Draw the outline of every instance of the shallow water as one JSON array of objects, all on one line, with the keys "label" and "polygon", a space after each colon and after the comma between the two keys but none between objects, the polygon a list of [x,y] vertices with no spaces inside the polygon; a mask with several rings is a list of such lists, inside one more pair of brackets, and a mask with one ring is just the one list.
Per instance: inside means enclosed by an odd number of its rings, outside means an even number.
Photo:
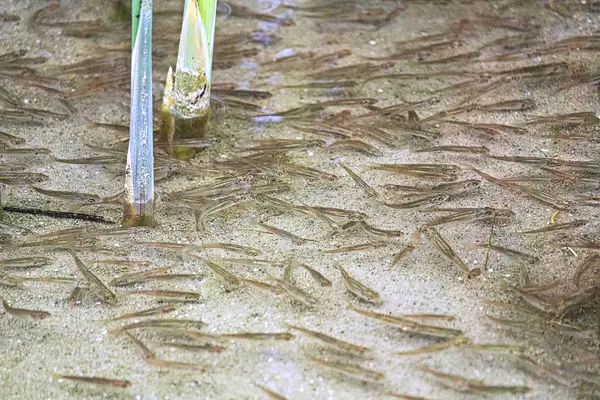
[{"label": "shallow water", "polygon": [[[400,203],[411,199],[386,192],[384,184],[431,185],[444,182],[367,169],[375,163],[429,163],[458,165],[457,179],[481,179],[469,166],[499,177],[544,174],[534,165],[507,162],[472,153],[416,153],[416,149],[441,145],[486,146],[492,155],[550,157],[568,160],[598,160],[598,125],[565,127],[559,124],[526,126],[526,133],[486,133],[435,120],[420,127],[441,136],[432,141],[404,137],[408,107],[396,118],[348,120],[348,115],[328,124],[353,128],[355,137],[376,147],[382,155],[367,155],[331,145],[335,138],[303,132],[297,129],[349,109],[352,117],[369,112],[368,105],[338,106],[300,117],[252,117],[259,114],[271,114],[311,103],[350,98],[375,98],[377,107],[431,99],[413,107],[421,119],[466,102],[488,104],[514,99],[532,99],[537,107],[526,111],[496,111],[472,110],[446,119],[517,126],[536,117],[598,110],[598,90],[591,82],[562,90],[568,83],[598,70],[597,54],[578,45],[564,51],[550,50],[555,42],[574,36],[597,35],[599,16],[589,4],[554,2],[554,11],[541,2],[521,1],[380,1],[350,9],[351,0],[327,17],[265,1],[243,2],[250,10],[279,16],[276,21],[261,21],[233,7],[231,16],[218,16],[214,82],[273,93],[269,99],[239,99],[262,107],[258,111],[244,110],[221,92],[225,107],[214,106],[209,135],[214,141],[178,173],[157,183],[157,228],[97,239],[105,254],[81,250],[78,254],[104,283],[125,272],[168,266],[173,273],[204,274],[203,279],[145,282],[126,287],[111,287],[119,297],[116,305],[100,304],[89,296],[76,306],[67,300],[75,284],[24,283],[21,288],[0,287],[0,295],[14,307],[49,311],[51,316],[41,321],[0,314],[0,394],[3,399],[139,398],[144,399],[267,399],[255,383],[265,386],[290,399],[379,399],[391,392],[436,399],[481,398],[484,393],[460,392],[438,385],[431,375],[417,369],[421,365],[495,385],[527,386],[532,390],[526,395],[495,394],[495,398],[562,399],[598,397],[598,384],[576,380],[588,372],[590,381],[600,382],[598,373],[596,300],[559,318],[490,307],[485,301],[525,304],[505,284],[518,285],[522,263],[486,249],[469,250],[468,243],[492,243],[529,253],[541,259],[534,265],[526,264],[533,285],[561,280],[560,286],[541,294],[551,301],[574,290],[572,279],[575,269],[593,250],[550,247],[557,243],[598,242],[598,206],[582,206],[579,196],[597,196],[598,183],[592,167],[590,182],[575,178],[522,184],[576,203],[556,215],[556,224],[583,218],[589,223],[577,229],[530,235],[513,234],[549,225],[553,208],[483,180],[479,188],[449,199],[439,207],[507,207],[516,214],[512,219],[443,225],[438,230],[469,268],[483,268],[481,276],[469,280],[461,268],[442,257],[423,235],[414,252],[392,267],[392,257],[411,241],[411,235],[425,223],[444,215],[415,209],[393,209],[366,195],[338,164],[341,160],[376,190],[385,202]],[[39,126],[0,119],[0,130],[26,139],[20,147],[47,148],[58,159],[98,156],[88,145],[123,149],[127,129],[95,125],[89,122],[128,125],[129,87],[122,82],[84,96],[75,95],[100,86],[100,77],[128,74],[128,43],[122,51],[108,50],[129,39],[128,23],[111,21],[111,1],[62,1],[60,9],[43,17],[48,24],[27,24],[41,5],[34,1],[0,2],[0,12],[21,18],[0,24],[0,54],[24,48],[30,57],[47,56],[46,63],[31,66],[38,76],[59,78],[44,84],[64,93],[33,87],[26,74],[9,77],[1,70],[2,86],[26,106],[66,113],[58,99],[64,96],[75,111],[62,119],[45,117]],[[283,332],[288,322],[371,348],[367,358],[347,357],[300,333],[290,341],[221,340],[222,353],[190,352],[164,346],[187,338],[150,329],[134,332],[162,359],[201,364],[205,373],[149,365],[129,337],[109,332],[122,324],[103,319],[160,305],[155,298],[126,292],[149,289],[181,290],[201,293],[200,301],[176,304],[177,310],[161,318],[202,319],[208,333]],[[137,244],[145,240],[200,244],[226,242],[261,249],[260,257],[284,263],[292,256],[318,270],[334,283],[330,288],[318,285],[303,268],[293,270],[293,283],[318,299],[311,308],[284,294],[277,295],[251,286],[228,284],[198,259]],[[233,170],[210,172],[215,163],[250,153],[239,150],[267,138],[322,139],[326,145],[289,151],[289,161],[338,176],[335,180],[302,178],[279,167],[258,168],[230,185],[244,192],[244,203],[207,218],[204,232],[197,231],[193,212],[172,193],[209,184]],[[437,339],[408,333],[353,313],[349,306],[389,314],[434,313],[456,316],[456,322],[426,322],[459,329],[473,342],[526,345],[527,355],[573,374],[556,380],[525,370],[517,354],[474,351],[464,346],[416,356],[401,356],[394,353],[441,342]],[[122,190],[124,162],[107,166],[58,163],[49,156],[0,156],[1,163],[19,163],[50,178],[38,187],[111,196]],[[364,212],[373,227],[404,232],[403,237],[381,238],[357,230],[334,233],[332,227],[310,215],[278,209],[252,193],[253,186],[281,181],[290,187],[272,196],[300,205],[335,207]],[[155,1],[154,42],[154,98],[159,102],[168,66],[175,64],[181,1]],[[40,269],[0,271],[4,274],[72,277],[83,283],[72,257],[63,251],[15,247],[35,240],[32,234],[7,227],[13,239],[1,246],[1,259],[44,255],[53,261]],[[1,196],[4,206],[67,211],[73,204],[38,193],[26,185],[6,185]],[[302,89],[282,87],[314,81],[313,72],[368,62],[375,68],[335,79],[357,83],[348,89]],[[40,234],[76,226],[109,227],[96,223],[9,212],[4,220]],[[351,361],[386,374],[380,383],[366,383],[321,367],[310,358]],[[369,305],[347,292],[335,262],[341,263],[353,277],[379,293],[383,305]],[[520,61],[480,61],[511,52],[507,45],[492,47],[489,42],[517,34],[535,42]],[[128,379],[133,386],[121,389],[58,381],[53,373]],[[100,56],[125,58],[123,63],[96,73],[67,73],[64,66]],[[220,263],[236,276],[264,281],[283,274],[282,268]],[[103,28],[86,38],[68,36],[67,27],[46,26],[55,21],[82,21],[103,20]],[[569,68],[541,77],[500,70],[565,61]],[[322,55],[346,49],[352,54],[328,63],[305,58],[289,62],[271,62],[280,57],[306,52]],[[366,80],[378,75],[465,70],[459,77]],[[379,128],[405,140],[395,147],[359,133],[356,124]],[[312,241],[300,245],[262,231],[256,221],[276,226]],[[381,240],[389,242],[386,246],[358,252],[325,255],[324,250]],[[122,208],[111,205],[87,207],[81,210],[119,224]],[[150,260],[151,267],[131,267],[94,263],[97,259]],[[530,322],[530,327],[506,328],[489,321],[486,314]],[[439,64],[426,62],[480,49],[480,57]],[[472,86],[436,93],[439,89],[482,76],[486,71],[494,74]],[[212,248],[198,253],[205,259],[246,256]],[[351,22],[372,17],[381,21],[395,6],[404,9],[384,24]],[[274,37],[270,44],[243,39],[256,30]],[[422,47],[387,64],[386,55]],[[451,31],[437,40],[417,42],[413,39]],[[287,1],[288,5],[307,6],[326,3]],[[578,328],[577,332],[562,330],[557,322]],[[447,45],[426,50],[425,45],[450,41]],[[572,175],[576,169],[561,166],[553,168]],[[490,92],[480,91],[492,82],[501,82]],[[572,139],[543,137],[570,134]],[[593,282],[593,270],[582,281]]]}]

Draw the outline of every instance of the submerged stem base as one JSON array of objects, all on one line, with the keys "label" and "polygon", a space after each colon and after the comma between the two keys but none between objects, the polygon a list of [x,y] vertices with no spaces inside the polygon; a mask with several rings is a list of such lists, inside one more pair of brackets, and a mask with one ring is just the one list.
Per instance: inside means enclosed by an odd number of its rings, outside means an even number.
[{"label": "submerged stem base", "polygon": [[187,140],[207,137],[206,133],[208,122],[210,118],[210,109],[208,109],[200,115],[189,118],[181,117],[171,110],[162,110],[161,113],[162,120],[160,134],[161,132],[161,147],[172,157],[186,161],[194,157],[197,153],[197,149],[176,143]]},{"label": "submerged stem base", "polygon": [[207,126],[210,116],[210,108],[207,108],[206,110],[194,117],[183,117],[179,115],[174,115],[174,140],[185,139],[203,138],[206,137]]},{"label": "submerged stem base", "polygon": [[124,204],[123,213],[123,217],[121,225],[125,227],[155,227],[154,210],[154,202],[142,206],[139,204],[134,204],[128,203]]}]

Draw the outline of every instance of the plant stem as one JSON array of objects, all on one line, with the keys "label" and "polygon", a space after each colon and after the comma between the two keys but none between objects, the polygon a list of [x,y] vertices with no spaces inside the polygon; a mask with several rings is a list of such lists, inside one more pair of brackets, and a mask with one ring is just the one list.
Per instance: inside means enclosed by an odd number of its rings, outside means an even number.
[{"label": "plant stem", "polygon": [[134,48],[137,36],[138,29],[140,17],[141,7],[142,0],[132,0],[131,14],[132,18],[132,49]]},{"label": "plant stem", "polygon": [[[162,141],[169,143],[175,140],[204,137],[210,114],[210,92],[212,72],[212,63],[214,31],[216,14],[216,0],[186,0],[176,68],[174,75],[167,78],[172,80],[167,82],[163,102],[163,123],[161,129],[161,135]],[[179,147],[177,151],[184,151],[180,156],[189,157],[191,153]],[[174,152],[170,152],[174,156],[179,156]]]},{"label": "plant stem", "polygon": [[130,138],[128,156],[126,168],[126,185],[125,189],[126,199],[123,216],[123,225],[130,226],[152,226],[154,222],[154,175],[153,144],[152,53],[152,0],[143,0],[140,12],[140,23],[132,56],[131,91]]}]

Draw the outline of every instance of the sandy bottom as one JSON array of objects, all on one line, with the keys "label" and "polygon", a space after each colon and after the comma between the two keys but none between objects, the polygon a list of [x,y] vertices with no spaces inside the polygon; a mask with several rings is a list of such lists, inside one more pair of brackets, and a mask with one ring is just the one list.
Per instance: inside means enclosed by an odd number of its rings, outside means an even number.
[{"label": "sandy bottom", "polygon": [[[202,279],[151,281],[113,289],[119,298],[116,305],[101,304],[88,295],[77,306],[67,301],[75,284],[24,282],[21,288],[0,287],[0,296],[14,307],[48,311],[52,316],[38,320],[0,313],[0,398],[5,399],[268,399],[256,384],[267,387],[288,399],[384,399],[390,391],[433,399],[482,398],[487,392],[458,392],[439,384],[421,366],[482,381],[486,385],[528,386],[529,394],[491,393],[493,398],[561,399],[597,398],[598,384],[566,385],[527,370],[516,352],[485,352],[458,345],[439,352],[411,356],[395,354],[444,341],[407,332],[358,315],[351,307],[387,314],[435,313],[455,316],[455,321],[419,321],[461,330],[471,342],[523,345],[529,357],[570,370],[585,370],[597,383],[597,302],[556,319],[492,307],[485,301],[523,302],[502,284],[518,285],[522,262],[492,251],[486,264],[486,249],[470,250],[469,243],[487,243],[492,226],[491,221],[442,225],[437,229],[469,268],[484,268],[482,275],[470,280],[464,271],[441,256],[424,236],[415,250],[394,267],[390,262],[422,224],[446,214],[390,208],[367,196],[337,163],[341,160],[389,202],[408,201],[386,193],[385,184],[426,185],[444,183],[368,169],[374,163],[429,163],[458,165],[457,179],[481,179],[467,167],[476,167],[496,177],[542,174],[535,166],[502,161],[471,153],[415,153],[413,149],[439,145],[486,146],[492,155],[550,157],[571,160],[598,160],[598,126],[566,128],[559,125],[531,125],[523,135],[504,133],[486,135],[436,120],[422,128],[442,134],[432,143],[413,141],[396,149],[366,137],[362,139],[382,151],[377,157],[331,146],[333,139],[302,132],[293,128],[347,109],[355,116],[369,111],[361,106],[330,107],[315,116],[265,123],[246,116],[254,113],[232,105],[214,111],[209,134],[219,141],[193,159],[186,172],[157,183],[157,228],[96,239],[106,254],[81,250],[78,255],[104,283],[125,272],[169,266],[174,274],[203,274]],[[250,10],[290,17],[294,26],[240,17],[240,9],[218,19],[216,62],[231,56],[232,65],[215,67],[214,81],[273,93],[271,99],[241,99],[264,107],[264,112],[285,110],[308,103],[345,98],[373,98],[378,107],[439,97],[439,102],[415,108],[421,118],[455,107],[486,84],[435,94],[437,89],[464,81],[467,77],[364,81],[373,76],[388,73],[501,70],[566,60],[570,68],[561,78],[515,79],[472,101],[483,104],[525,98],[535,101],[535,110],[507,112],[473,111],[449,118],[463,121],[515,125],[539,116],[598,110],[597,89],[590,84],[557,91],[570,77],[597,69],[595,53],[576,50],[539,55],[533,51],[525,61],[493,63],[470,60],[430,65],[419,62],[475,51],[483,44],[537,27],[538,49],[570,36],[595,34],[599,15],[582,7],[569,9],[569,17],[555,13],[538,2],[368,1],[372,17],[383,6],[383,17],[397,4],[407,8],[382,28],[339,20],[370,17],[366,14],[334,12],[330,18],[317,18],[272,2],[247,1]],[[309,215],[280,210],[257,198],[207,218],[205,232],[197,231],[192,210],[168,194],[210,183],[225,173],[207,173],[208,162],[236,158],[236,149],[257,145],[253,141],[267,138],[325,139],[327,146],[289,151],[291,161],[339,176],[335,181],[305,179],[268,170],[261,175],[287,183],[290,189],[273,196],[293,203],[342,208],[366,213],[372,227],[405,232],[403,237],[378,237],[356,230],[333,233],[331,226]],[[492,243],[536,255],[540,260],[534,265],[525,264],[533,285],[561,280],[560,286],[544,294],[548,299],[574,289],[571,283],[576,267],[592,250],[555,248],[550,244],[598,241],[598,207],[572,206],[556,215],[556,224],[581,219],[589,222],[578,229],[527,235],[513,233],[549,226],[553,208],[484,181],[476,190],[454,197],[440,207],[491,207],[512,209],[515,217],[494,223]],[[109,26],[96,36],[81,38],[68,36],[65,28],[28,24],[40,1],[1,1],[0,12],[20,16],[20,21],[0,24],[0,54],[24,48],[30,57],[47,56],[46,64],[32,66],[47,76],[59,76],[61,66],[96,57],[126,57],[128,53],[106,50],[128,39],[128,28],[109,21],[111,1],[62,1],[61,13],[43,17],[50,21],[102,20]],[[205,372],[149,365],[130,338],[111,329],[140,319],[107,323],[104,319],[165,304],[131,291],[153,289],[199,292],[199,301],[175,304],[176,311],[161,317],[204,320],[206,333],[288,332],[285,322],[318,331],[370,349],[363,358],[333,351],[326,345],[296,331],[292,340],[218,339],[221,353],[193,352],[167,347],[168,342],[213,343],[153,329],[131,331],[162,359],[203,365]],[[40,125],[10,123],[0,118],[1,130],[27,140],[21,147],[48,148],[56,158],[82,158],[100,154],[85,145],[108,147],[127,135],[127,131],[88,123],[128,124],[129,88],[118,86],[107,91],[69,100],[76,111],[63,120],[48,118]],[[144,240],[199,244],[226,242],[261,249],[259,257],[284,263],[291,257],[311,266],[333,282],[331,286],[319,286],[304,269],[293,269],[292,282],[317,300],[309,307],[285,294],[276,295],[252,286],[227,283],[198,259],[138,244]],[[262,66],[269,61],[294,51],[326,54],[348,48],[353,54],[337,61],[337,66],[386,62],[364,59],[396,53],[395,43],[458,28],[460,20],[471,20],[458,37],[443,36],[433,43],[455,40],[454,46],[422,51],[393,62],[395,66],[338,78],[359,83],[336,96],[329,90],[282,88],[314,80],[306,75],[329,65],[300,61]],[[24,163],[28,170],[49,176],[42,188],[112,195],[123,189],[122,165],[75,165],[55,162],[48,156],[0,156],[0,163]],[[50,265],[26,271],[0,268],[2,275],[71,277],[85,284],[71,256],[62,251],[16,246],[37,239],[29,233],[7,228],[13,240],[0,246],[1,259],[41,255],[51,259]],[[159,100],[168,66],[175,62],[181,1],[155,1],[155,75],[155,96]],[[25,185],[8,185],[1,196],[4,205],[66,211],[72,203],[40,194]],[[2,86],[28,106],[65,113],[55,94],[32,87],[23,79],[2,79]],[[6,221],[40,234],[77,226],[108,229],[108,225],[7,212]],[[525,185],[575,202],[579,196],[597,195],[598,183],[558,180]],[[219,40],[240,33],[239,41],[258,28],[277,37],[268,47],[249,41],[236,49],[257,48],[256,55],[242,56],[219,51]],[[310,358],[358,364],[386,375],[380,381],[367,383],[323,367]],[[264,281],[283,274],[282,267],[219,262],[236,276]],[[362,301],[347,291],[335,262],[340,262],[353,277],[380,294],[380,307]],[[123,389],[57,380],[52,374],[98,376],[130,380],[131,387]],[[257,220],[311,240],[301,245],[260,230]],[[83,211],[120,223],[120,206],[89,206]],[[385,246],[340,254],[324,254],[322,250],[384,240]],[[100,74],[60,75],[72,85],[112,74],[107,68]],[[490,321],[486,315],[525,321],[524,327],[506,328]],[[201,258],[248,257],[220,249],[199,251]],[[96,262],[103,259],[145,260],[150,266],[109,265]],[[560,329],[556,321],[580,328],[580,335]],[[552,134],[579,135],[577,140],[547,138]],[[310,6],[313,2],[285,1],[287,5]],[[487,47],[479,58],[498,56]],[[433,42],[412,43],[413,49]]]}]

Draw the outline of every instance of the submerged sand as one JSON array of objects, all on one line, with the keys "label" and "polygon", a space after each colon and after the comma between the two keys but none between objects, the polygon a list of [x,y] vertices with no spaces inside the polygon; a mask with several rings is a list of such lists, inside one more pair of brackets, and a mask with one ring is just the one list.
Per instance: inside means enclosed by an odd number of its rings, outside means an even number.
[{"label": "submerged sand", "polygon": [[[442,214],[387,208],[364,194],[336,163],[341,160],[357,173],[374,163],[443,163],[479,168],[499,178],[537,172],[534,168],[471,154],[415,153],[406,148],[393,148],[365,139],[382,151],[381,157],[324,148],[292,152],[298,163],[340,176],[333,182],[283,176],[293,189],[276,197],[299,204],[338,207],[364,212],[372,226],[406,232],[382,248],[343,254],[322,254],[323,250],[378,240],[359,231],[335,234],[322,222],[304,215],[282,212],[256,200],[208,219],[205,232],[197,232],[191,209],[168,200],[169,193],[212,181],[217,175],[180,176],[158,183],[157,228],[102,239],[102,245],[114,251],[113,256],[82,252],[80,256],[105,283],[128,268],[94,263],[94,259],[115,258],[150,261],[153,267],[171,266],[174,273],[204,273],[204,279],[144,283],[116,290],[119,304],[111,306],[86,298],[79,306],[67,302],[74,285],[27,282],[22,289],[0,288],[0,293],[12,306],[49,311],[52,317],[37,321],[0,314],[0,398],[5,399],[261,399],[267,396],[253,384],[261,384],[290,399],[380,399],[390,391],[435,399],[481,398],[483,394],[462,393],[444,388],[416,367],[422,365],[497,385],[522,385],[532,388],[527,395],[495,394],[493,398],[563,399],[596,398],[598,387],[570,388],[524,370],[516,354],[473,351],[462,347],[416,356],[399,356],[394,353],[436,343],[435,339],[409,334],[356,314],[349,306],[390,314],[433,313],[453,315],[457,321],[438,324],[462,330],[473,342],[525,345],[536,355],[563,362],[572,354],[596,356],[597,336],[587,339],[560,334],[550,327],[541,332],[525,328],[507,329],[488,321],[486,314],[537,322],[536,316],[503,312],[485,305],[486,300],[520,302],[501,282],[518,283],[520,263],[493,252],[481,276],[474,279],[440,256],[426,239],[398,265],[390,267],[392,256],[403,248],[420,225]],[[234,16],[218,18],[217,36],[263,29],[281,38],[269,46],[248,45],[259,49],[258,55],[214,72],[215,82],[234,82],[241,87],[273,92],[272,99],[253,101],[270,111],[285,110],[305,103],[329,100],[310,89],[281,89],[279,84],[307,82],[303,68],[268,72],[260,64],[292,50],[325,53],[350,48],[352,55],[339,61],[339,66],[365,62],[363,56],[380,56],[395,52],[393,43],[454,28],[460,20],[495,14],[530,20],[541,27],[538,38],[548,43],[572,36],[593,34],[598,27],[598,14],[578,8],[568,19],[534,2],[415,2],[370,1],[369,8],[407,6],[391,23],[377,30],[370,26],[310,18],[298,11],[277,7],[278,2],[249,1],[246,5],[253,10],[290,16],[296,24],[288,27]],[[177,304],[177,310],[167,316],[203,320],[209,333],[286,332],[285,322],[305,327],[371,348],[366,359],[350,359],[387,375],[381,383],[364,383],[318,366],[310,357],[333,358],[327,347],[301,334],[289,341],[224,340],[222,353],[194,353],[164,347],[172,336],[150,330],[135,332],[160,358],[204,365],[205,373],[149,366],[129,338],[109,331],[119,323],[106,324],[102,319],[159,305],[155,298],[125,294],[129,290],[155,289],[196,291],[202,295],[199,302]],[[591,252],[548,247],[553,243],[598,239],[598,207],[576,207],[558,214],[557,222],[585,219],[590,223],[574,231],[522,236],[512,233],[547,226],[553,209],[483,181],[480,188],[443,206],[510,208],[516,217],[494,225],[493,242],[539,256],[540,262],[528,269],[534,283],[571,279],[576,267]],[[135,244],[138,240],[195,243],[229,242],[261,249],[260,257],[283,262],[292,256],[322,272],[334,285],[321,288],[303,269],[295,270],[292,281],[318,299],[314,307],[249,286],[228,284],[197,260]],[[92,126],[87,122],[128,123],[128,90],[113,90],[73,102],[77,112],[63,121],[50,121],[40,126],[1,123],[2,129],[26,139],[26,147],[48,148],[57,159],[97,155],[85,145],[107,146],[127,134],[107,128]],[[26,22],[41,5],[35,1],[4,1],[0,11],[20,16],[20,22],[3,23],[0,29],[0,53],[24,48],[32,56],[49,56],[43,71],[103,54],[93,42],[127,40],[118,30],[87,39],[68,37],[57,28],[31,27]],[[483,136],[446,124],[430,128],[443,134],[434,144],[485,146],[495,155],[543,156],[579,160],[598,160],[597,127],[582,130],[593,141],[543,138],[552,132],[547,125],[532,126],[526,135]],[[598,110],[598,96],[592,84],[557,92],[560,80],[514,82],[476,100],[485,103],[521,98],[533,99],[538,107],[528,112],[467,113],[457,120],[516,124],[536,116]],[[232,148],[263,138],[317,138],[293,129],[290,123],[257,123],[232,108],[215,112],[210,133],[222,142],[199,155],[192,164],[232,157]],[[43,188],[112,195],[123,189],[122,177],[101,166],[60,164],[43,157],[25,159],[29,169],[50,176]],[[398,81],[377,80],[350,89],[348,96],[375,98],[380,107],[427,98],[437,89],[460,80],[439,79]],[[155,92],[159,99],[167,66],[174,62],[180,1],[155,1],[155,10],[167,11],[155,20]],[[567,60],[592,72],[597,63],[595,53],[574,51],[513,63],[418,66],[417,56],[396,62],[392,72],[503,68]],[[53,259],[50,265],[30,271],[9,271],[18,275],[80,277],[72,258],[64,252],[12,246],[32,239],[27,234],[12,230],[13,243],[1,245],[1,258],[43,255]],[[438,230],[470,268],[484,267],[486,250],[468,251],[468,243],[488,241],[490,223],[444,225]],[[41,195],[26,186],[7,186],[2,195],[3,204],[65,211],[70,203]],[[482,22],[453,49],[421,56],[432,59],[477,49],[479,45],[517,32]],[[70,227],[97,224],[9,213],[6,220],[41,234]],[[341,262],[351,275],[379,293],[384,304],[376,308],[348,294],[334,262]],[[62,111],[55,97],[5,78],[1,84],[30,106]],[[110,2],[62,1],[69,19],[108,19]],[[116,389],[57,381],[52,374],[93,375],[131,380],[130,389]],[[384,184],[424,184],[428,182],[378,171],[366,171],[360,175],[380,193]],[[568,199],[597,193],[597,185],[576,183],[568,184],[543,184],[539,187]],[[224,264],[235,275],[260,280],[283,273],[276,267]],[[260,231],[255,220],[274,225],[314,241],[299,246]],[[456,106],[467,93],[439,94],[440,102],[416,110],[421,117]],[[594,306],[568,316],[563,322],[593,329],[597,324]],[[88,207],[86,211],[119,222],[120,207]],[[240,256],[219,249],[202,251],[201,256],[210,259]],[[479,178],[466,167],[459,172],[460,179]],[[367,110],[352,106],[353,116]],[[360,82],[371,75],[348,77]],[[285,4],[309,5],[313,2],[289,2]],[[6,156],[0,162],[20,161]]]}]

